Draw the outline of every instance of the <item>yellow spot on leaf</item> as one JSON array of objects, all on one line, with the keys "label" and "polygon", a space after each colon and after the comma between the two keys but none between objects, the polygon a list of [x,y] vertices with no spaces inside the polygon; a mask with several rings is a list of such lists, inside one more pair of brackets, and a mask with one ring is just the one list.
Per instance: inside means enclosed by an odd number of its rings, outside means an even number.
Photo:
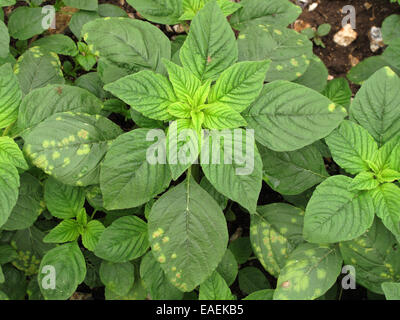
[{"label": "yellow spot on leaf", "polygon": [[83,139],[88,139],[88,131],[87,131],[83,129],[81,129],[78,133],[77,135],[79,135],[77,136]]},{"label": "yellow spot on leaf", "polygon": [[52,155],[52,159],[55,160],[59,158],[60,158],[61,155],[60,154],[58,151],[55,151]]},{"label": "yellow spot on leaf", "polygon": [[160,228],[158,228],[155,232],[154,231],[152,235],[153,239],[154,239],[161,236],[164,232],[164,230]]},{"label": "yellow spot on leaf", "polygon": [[165,263],[166,259],[164,255],[162,255],[158,257],[158,261],[161,263]]},{"label": "yellow spot on leaf", "polygon": [[298,66],[298,61],[296,59],[292,58],[291,60],[291,64],[296,67]]},{"label": "yellow spot on leaf", "polygon": [[329,105],[328,108],[329,111],[332,112],[336,109],[336,105],[333,103]]},{"label": "yellow spot on leaf", "polygon": [[78,150],[77,150],[76,154],[79,155],[84,155],[89,154],[90,150],[90,149],[89,145],[85,144],[83,146],[82,144]]}]

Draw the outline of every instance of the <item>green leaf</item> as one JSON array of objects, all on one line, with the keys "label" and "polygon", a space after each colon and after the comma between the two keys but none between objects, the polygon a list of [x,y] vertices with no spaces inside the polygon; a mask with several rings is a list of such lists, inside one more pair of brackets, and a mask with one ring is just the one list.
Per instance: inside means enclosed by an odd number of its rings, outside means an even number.
[{"label": "green leaf", "polygon": [[344,108],[338,107],[328,99],[315,91],[298,84],[285,81],[275,81],[264,86],[259,97],[255,101],[243,114],[247,122],[249,127],[255,129],[255,135],[258,142],[271,149],[278,152],[287,151],[293,151],[301,148],[329,135],[340,123],[345,117],[347,112]]},{"label": "green leaf", "polygon": [[151,71],[140,71],[142,72],[127,76],[105,86],[105,89],[122,100],[129,105],[135,110],[147,117],[158,120],[169,120],[171,117],[167,110],[169,106],[177,100],[171,84],[163,75],[157,74]]},{"label": "green leaf", "polygon": [[[259,153],[251,133],[241,129],[236,130],[212,131],[205,142],[209,147],[209,153],[205,152],[207,158],[203,159],[201,164],[204,174],[217,191],[241,205],[252,213],[256,211],[257,201],[261,190],[262,180],[262,161]],[[232,158],[225,161],[227,156]]]},{"label": "green leaf", "polygon": [[68,27],[79,41],[82,38],[81,33],[82,29],[85,24],[96,19],[100,18],[100,16],[98,12],[88,11],[84,11],[80,10],[72,15]]},{"label": "green leaf", "polygon": [[325,168],[323,159],[317,148],[313,145],[307,146],[298,150],[289,152],[276,152],[260,145],[259,146],[260,154],[263,161],[263,179],[271,188],[280,193],[286,195],[295,195],[301,193],[324,180],[329,176]]},{"label": "green leaf", "polygon": [[240,30],[251,24],[270,24],[285,27],[295,21],[301,12],[301,8],[286,0],[271,0],[267,1],[261,0],[243,0],[239,3],[243,6],[231,17],[230,22],[235,29]]},{"label": "green leaf", "polygon": [[189,292],[207,279],[216,268],[225,253],[228,237],[226,222],[222,211],[214,199],[195,182],[192,178],[171,189],[159,198],[154,204],[149,216],[149,235],[153,253],[157,259],[169,280],[181,291]]},{"label": "green leaf", "polygon": [[43,240],[46,243],[61,243],[73,241],[77,240],[80,234],[80,227],[76,220],[65,220],[63,221],[54,228],[47,234]]},{"label": "green leaf", "polygon": [[179,23],[180,19],[179,18],[183,12],[182,9],[182,0],[127,0],[127,2],[139,12],[141,16],[150,21],[157,23],[173,25]]},{"label": "green leaf", "polygon": [[17,118],[18,112],[18,108],[21,102],[22,95],[18,81],[12,70],[11,65],[8,63],[0,67],[0,128],[4,128],[8,126],[14,122]]},{"label": "green leaf", "polygon": [[31,45],[32,47],[39,46],[42,50],[50,52],[54,52],[58,54],[72,56],[77,56],[78,52],[75,42],[69,37],[62,34],[56,34],[47,36],[35,41]]},{"label": "green leaf", "polygon": [[270,283],[259,268],[249,266],[251,267],[246,267],[240,270],[238,275],[239,279],[239,286],[241,291],[246,294],[250,294],[259,290],[266,289],[270,289]]},{"label": "green leaf", "polygon": [[303,220],[304,211],[300,209],[285,203],[276,203],[257,207],[257,214],[251,216],[250,234],[250,238],[254,252],[264,268],[271,274],[278,277],[287,260],[290,253],[295,249],[298,244],[303,242],[302,236]]},{"label": "green leaf", "polygon": [[14,67],[14,73],[16,74],[20,84],[21,89],[24,95],[37,88],[41,88],[51,84],[64,84],[65,81],[61,69],[61,64],[58,56],[54,53],[42,52],[40,47],[33,47],[19,57]]},{"label": "green leaf", "polygon": [[65,4],[67,6],[83,10],[93,11],[97,11],[98,7],[98,0],[63,0],[63,1]]},{"label": "green leaf", "polygon": [[99,241],[101,236],[105,229],[104,225],[99,221],[95,220],[92,220],[85,226],[82,235],[82,242],[85,247],[86,248],[91,251],[94,251]]},{"label": "green leaf", "polygon": [[274,290],[272,289],[265,289],[263,290],[255,291],[243,299],[241,300],[273,300]]},{"label": "green leaf", "polygon": [[126,11],[122,8],[116,5],[105,3],[103,4],[99,4],[98,7],[98,12],[100,16],[105,17],[128,17],[128,15]]},{"label": "green leaf", "polygon": [[[84,257],[76,242],[63,244],[47,252],[43,258],[40,265],[40,271],[38,275],[38,281],[40,289],[46,300],[65,300],[72,296],[79,284],[84,281],[86,274],[86,266]],[[49,270],[47,266],[53,267],[55,272],[55,289],[47,288],[49,276],[51,279],[51,269]],[[43,284],[47,284],[44,287]]]},{"label": "green leaf", "polygon": [[0,265],[6,264],[13,261],[13,260],[17,259],[18,255],[16,250],[10,245],[6,244],[1,244],[0,247]]},{"label": "green leaf", "polygon": [[18,197],[20,182],[19,175],[17,169],[13,166],[7,163],[0,162],[0,227],[4,225],[8,219],[11,213],[14,206],[16,205]]},{"label": "green leaf", "polygon": [[235,257],[230,249],[227,249],[222,260],[219,264],[216,270],[222,277],[225,281],[228,286],[232,285],[236,278],[238,273],[238,262],[237,262]]},{"label": "green leaf", "polygon": [[180,51],[180,57],[183,67],[188,69],[198,78],[202,81],[210,79],[216,80],[219,74],[236,62],[237,58],[237,48],[235,40],[235,36],[223,13],[219,7],[216,1],[213,0],[208,2],[192,21],[188,36]]},{"label": "green leaf", "polygon": [[374,162],[378,169],[378,172],[389,168],[397,170],[398,168],[400,171],[400,164],[397,168],[396,159],[399,158],[396,152],[400,152],[400,135],[394,137],[387,142],[382,146],[379,149]]},{"label": "green leaf", "polygon": [[17,202],[12,211],[6,223],[2,227],[2,229],[12,231],[16,230],[20,230],[28,228],[35,222],[40,214],[44,209],[41,203],[43,196],[42,187],[39,180],[34,177],[28,173],[24,173],[20,178],[20,186],[18,198]]},{"label": "green leaf", "polygon": [[352,191],[355,190],[370,190],[374,189],[379,186],[379,182],[377,177],[376,176],[373,172],[367,172],[363,171],[356,175],[356,176],[352,181],[348,187],[348,190]]},{"label": "green leaf", "polygon": [[[4,283],[5,279],[1,266],[0,264],[0,284]],[[1,292],[0,294],[0,300],[1,298]]]},{"label": "green leaf", "polygon": [[204,127],[211,129],[221,129],[219,130],[228,129],[232,129],[248,125],[244,118],[240,114],[240,113],[227,105],[218,102],[209,105],[203,110],[204,116]]},{"label": "green leaf", "polygon": [[43,88],[39,88],[32,91],[24,97],[19,109],[18,122],[18,129],[23,132],[22,135],[26,134],[30,130],[54,114],[69,111],[78,112],[82,112],[95,115],[101,113],[103,102],[88,91],[80,88],[67,85],[49,85]]},{"label": "green leaf", "polygon": [[236,260],[239,264],[245,264],[249,259],[253,252],[250,241],[250,237],[240,237],[230,242],[229,245],[228,249],[232,252]]},{"label": "green leaf", "polygon": [[324,245],[305,243],[298,246],[291,254],[285,266],[282,270],[279,276],[277,286],[274,295],[274,300],[310,300],[315,299],[323,295],[335,282],[341,270],[342,262],[342,258],[338,249]]},{"label": "green leaf", "polygon": [[[151,155],[149,149],[154,145],[154,141],[149,141],[148,135],[153,132],[148,129],[136,129],[118,137],[111,146],[106,156],[101,169],[100,180],[100,184],[104,199],[104,205],[106,209],[111,210],[131,208],[144,204],[158,194],[162,192],[168,187],[171,180],[171,176],[167,164],[155,163],[149,161],[157,161],[156,155]],[[132,197],[133,193],[136,196]]]},{"label": "green leaf", "polygon": [[382,283],[382,289],[385,295],[387,301],[388,300],[400,300],[400,283],[388,282],[384,282],[386,283]]},{"label": "green leaf", "polygon": [[361,85],[377,71],[384,67],[389,66],[389,63],[381,56],[372,56],[367,58],[363,60],[354,67],[348,72],[347,77],[353,83]]},{"label": "green leaf", "polygon": [[400,172],[390,169],[385,169],[381,171],[378,177],[382,182],[392,182],[396,180],[400,180]]},{"label": "green leaf", "polygon": [[192,105],[194,104],[194,97],[197,92],[201,87],[201,81],[197,78],[196,78],[192,72],[179,66],[174,63],[164,59],[163,62],[168,72],[169,78],[173,86],[173,88],[179,101],[184,101]]},{"label": "green leaf", "polygon": [[356,174],[364,171],[368,171],[370,167],[368,162],[374,163],[374,161],[378,152],[378,146],[371,135],[362,127],[351,121],[346,120],[325,139],[335,162],[348,172],[352,174]]},{"label": "green leaf", "polygon": [[[127,75],[143,70],[153,70],[162,74],[165,70],[161,62],[161,58],[170,59],[171,48],[169,39],[164,35],[160,29],[146,22],[135,19],[114,17],[114,18],[107,17],[103,19],[98,19],[85,24],[82,30],[83,39],[88,43],[92,53],[98,51],[100,56],[99,65],[99,72],[102,79],[106,84]],[[126,30],[122,34],[120,30]]]},{"label": "green leaf", "polygon": [[33,164],[54,177],[62,183],[79,186],[86,186],[98,183],[100,171],[99,164],[103,159],[107,151],[109,144],[122,133],[122,130],[115,124],[106,118],[98,115],[94,116],[83,113],[64,112],[55,114],[36,126],[25,138],[24,152],[31,160]]},{"label": "green leaf", "polygon": [[147,225],[143,220],[135,216],[125,216],[116,220],[103,232],[95,249],[96,256],[111,262],[127,262],[142,256],[146,252],[149,247]]},{"label": "green leaf", "polygon": [[178,120],[171,122],[169,128],[168,128],[166,145],[167,149],[167,158],[169,167],[171,171],[172,178],[176,180],[194,163],[198,156],[200,151],[198,137],[191,119],[178,119]]},{"label": "green leaf", "polygon": [[82,188],[66,185],[51,177],[49,177],[45,183],[44,194],[44,198],[47,207],[51,214],[55,217],[62,219],[67,219],[76,217],[79,211],[83,208],[85,200],[85,196],[84,192]]},{"label": "green leaf", "polygon": [[135,270],[133,264],[129,262],[121,263],[115,263],[104,261],[101,263],[99,275],[101,280],[108,290],[110,290],[117,294],[122,296],[128,294],[132,287],[135,279],[134,274]]},{"label": "green leaf", "polygon": [[16,4],[16,0],[0,0],[0,7],[12,6],[12,5]]},{"label": "green leaf", "polygon": [[357,93],[351,105],[350,114],[353,119],[366,129],[378,143],[380,147],[392,138],[400,133],[400,102],[397,98],[397,94],[400,87],[400,79],[390,68],[385,67],[375,73],[365,82]]},{"label": "green leaf", "polygon": [[344,242],[340,242],[340,250],[345,264],[354,266],[355,270],[357,283],[376,293],[383,294],[381,286],[383,282],[400,282],[400,258],[398,252],[398,243],[394,237],[383,225],[378,218],[375,222],[368,231],[358,238],[351,241]]},{"label": "green leaf", "polygon": [[218,272],[214,271],[211,276],[200,285],[199,294],[199,300],[235,300],[235,298],[232,294],[228,286],[225,281]]},{"label": "green leaf", "polygon": [[328,70],[322,60],[314,54],[310,60],[310,64],[304,73],[298,78],[293,81],[294,82],[303,85],[320,92],[324,89],[327,83],[328,74]]},{"label": "green leaf", "polygon": [[269,59],[272,61],[269,69],[266,75],[266,81],[271,82],[275,80],[286,80],[291,81],[301,76],[307,69],[310,64],[310,60],[313,56],[312,49],[312,42],[308,40],[306,36],[302,35],[291,29],[265,24],[254,25],[252,24],[243,29],[240,33],[238,39],[239,61],[256,61]]},{"label": "green leaf", "polygon": [[34,8],[22,6],[15,9],[12,13],[9,18],[8,25],[10,36],[15,39],[22,40],[26,40],[32,38],[33,36],[42,34],[45,30],[42,25],[43,21],[47,16],[42,12],[42,8]]},{"label": "green leaf", "polygon": [[19,147],[15,142],[14,140],[8,137],[4,136],[5,137],[0,137],[0,162],[7,163],[11,164],[19,168],[26,170],[29,168],[28,164],[27,164],[22,152]]},{"label": "green leaf", "polygon": [[10,38],[7,27],[4,23],[4,22],[0,20],[0,58],[6,58],[9,54],[10,51],[9,50]]},{"label": "green leaf", "polygon": [[323,96],[324,95],[336,104],[341,105],[347,108],[350,106],[351,96],[352,98],[352,92],[349,85],[348,81],[344,78],[335,78],[327,83],[327,85],[325,88],[322,92]]},{"label": "green leaf", "polygon": [[338,175],[327,179],[318,186],[314,192],[306,208],[304,220],[304,237],[307,241],[315,243],[332,243],[354,239],[362,234],[372,225],[374,217],[375,210],[371,196],[367,192],[357,190],[351,191],[347,189],[353,180],[346,176]]},{"label": "green leaf", "polygon": [[384,183],[374,190],[372,191],[372,195],[374,202],[376,213],[377,216],[382,219],[383,224],[398,238],[400,239],[400,215],[399,211],[400,201],[400,188],[393,183]]},{"label": "green leaf", "polygon": [[150,295],[153,300],[181,300],[183,297],[183,293],[174,286],[171,283],[167,278],[159,263],[155,258],[152,252],[148,252],[141,260],[140,269],[140,276],[143,280],[146,288]]},{"label": "green leaf", "polygon": [[207,179],[206,177],[203,177],[201,181],[200,182],[200,186],[212,196],[217,202],[220,206],[223,211],[226,208],[228,201],[227,197],[226,197],[218,192]]},{"label": "green leaf", "polygon": [[242,112],[244,110],[254,101],[261,91],[267,70],[269,69],[270,61],[252,62],[241,62],[233,65],[223,72],[211,90],[208,101],[210,104],[218,102],[231,108],[238,112]]},{"label": "green leaf", "polygon": [[397,14],[393,14],[385,18],[382,24],[382,31],[383,39],[385,44],[389,44],[394,40],[400,37],[400,15]]},{"label": "green leaf", "polygon": [[329,23],[325,23],[320,25],[319,25],[317,30],[318,36],[324,36],[328,35],[331,30],[331,25]]}]

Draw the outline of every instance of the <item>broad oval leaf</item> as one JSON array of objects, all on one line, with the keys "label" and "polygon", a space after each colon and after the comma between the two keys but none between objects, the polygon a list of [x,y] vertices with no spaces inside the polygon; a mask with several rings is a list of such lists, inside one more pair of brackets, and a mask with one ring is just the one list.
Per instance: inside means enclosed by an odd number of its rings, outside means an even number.
[{"label": "broad oval leaf", "polygon": [[253,250],[264,268],[271,274],[277,277],[284,266],[289,255],[296,247],[298,244],[303,242],[302,236],[303,220],[304,211],[288,204],[282,203],[276,203],[259,207],[256,214],[251,216],[250,234],[250,238]]},{"label": "broad oval leaf", "polygon": [[151,129],[136,129],[128,133],[123,134],[114,141],[109,150],[101,167],[100,184],[104,200],[105,209],[112,210],[136,207],[145,203],[167,188],[171,180],[171,175],[167,165],[151,161],[157,161],[156,156],[151,154],[148,150],[156,143],[149,138],[152,133]]},{"label": "broad oval leaf", "polygon": [[207,153],[203,147],[201,157],[205,154],[207,158],[201,160],[201,166],[206,177],[217,191],[229,198],[237,202],[252,213],[256,211],[257,203],[262,184],[262,161],[253,137],[251,131],[247,131],[240,129],[231,130],[213,131],[205,141],[209,148]]},{"label": "broad oval leaf", "polygon": [[263,0],[242,0],[240,3],[243,7],[231,16],[230,22],[233,27],[239,31],[250,24],[265,24],[278,25],[284,27],[295,21],[297,17],[301,14],[301,8],[293,4],[287,0],[271,0],[267,1]]},{"label": "broad oval leaf", "polygon": [[[76,242],[63,244],[47,252],[41,262],[38,275],[38,283],[43,296],[48,300],[65,300],[71,297],[80,283],[84,281],[86,274],[86,263],[82,253]],[[55,276],[54,283],[56,287],[52,290],[50,282],[52,276]]]},{"label": "broad oval leaf", "polygon": [[168,24],[173,25],[179,23],[180,19],[178,18],[183,14],[182,7],[182,0],[127,0],[128,3],[133,7],[146,19],[153,22],[164,24]]},{"label": "broad oval leaf", "polygon": [[64,112],[55,114],[48,118],[42,122],[29,132],[25,139],[24,152],[31,160],[33,164],[63,183],[78,186],[86,186],[98,183],[100,171],[100,163],[103,159],[107,151],[109,144],[122,133],[122,130],[115,124],[106,118],[98,115],[95,116],[83,113]]},{"label": "broad oval leaf", "polygon": [[17,77],[14,74],[10,64],[6,63],[0,67],[0,129],[8,126],[14,122],[17,118],[18,113],[18,109],[22,99],[22,95],[18,81]]},{"label": "broad oval leaf", "polygon": [[4,23],[4,22],[0,20],[0,58],[6,58],[9,54],[10,51],[9,50],[10,38],[7,27]]},{"label": "broad oval leaf", "polygon": [[324,245],[305,243],[298,246],[291,254],[285,266],[282,270],[279,276],[277,286],[273,299],[276,300],[310,300],[315,299],[323,295],[335,282],[341,270],[343,260],[338,249]]},{"label": "broad oval leaf", "polygon": [[216,102],[221,103],[233,109],[238,112],[242,112],[244,110],[254,101],[261,91],[267,70],[269,69],[270,61],[250,62],[242,62],[235,64],[223,72],[212,88],[208,98],[208,103],[212,104]]},{"label": "broad oval leaf", "polygon": [[164,76],[148,70],[145,70],[134,74],[127,76],[105,86],[104,89],[110,92],[114,95],[122,100],[129,105],[135,110],[147,117],[158,120],[168,120],[172,119],[167,110],[169,105],[176,102],[176,98],[173,87],[166,77]]},{"label": "broad oval leaf", "polygon": [[[102,64],[104,70],[100,74],[106,84],[125,76],[143,70],[154,70],[161,73],[165,71],[164,67],[161,62],[161,58],[170,59],[171,47],[169,39],[156,27],[147,22],[128,18],[106,17],[108,18],[94,20],[84,25],[82,32],[84,39],[88,44],[93,46],[93,52],[98,51],[100,56],[99,69]],[[116,69],[114,74],[107,76],[107,68],[112,70]],[[122,34],[120,30],[126,30]]]},{"label": "broad oval leaf", "polygon": [[85,194],[83,189],[79,187],[70,186],[64,184],[52,177],[50,177],[45,181],[44,194],[44,198],[47,208],[53,216],[62,219],[67,219],[76,217],[78,213],[83,207],[85,200]]},{"label": "broad oval leaf", "polygon": [[149,235],[153,253],[170,281],[180,290],[189,292],[207,279],[216,268],[224,255],[228,241],[228,235],[226,221],[221,209],[214,199],[191,178],[171,189],[155,202],[149,216]]},{"label": "broad oval leaf", "polygon": [[398,252],[398,243],[395,238],[376,217],[375,222],[369,230],[361,236],[353,240],[344,242],[340,242],[340,250],[345,264],[354,266],[355,270],[357,283],[374,292],[379,294],[383,294],[381,284],[385,282],[400,282],[400,258]]},{"label": "broad oval leaf", "polygon": [[232,294],[231,291],[222,276],[215,270],[210,277],[200,285],[199,292],[199,300],[235,300],[235,298]]},{"label": "broad oval leaf", "polygon": [[373,162],[378,151],[378,146],[377,144],[367,130],[353,122],[346,120],[341,123],[342,124],[325,139],[330,150],[334,160],[344,169],[351,174],[356,174],[370,169],[367,161]]},{"label": "broad oval leaf", "polygon": [[9,18],[8,24],[9,32],[11,37],[20,40],[26,40],[36,35],[42,34],[46,30],[43,27],[43,20],[46,19],[46,14],[42,12],[42,8],[35,8],[22,6],[15,9],[12,13]]},{"label": "broad oval leaf", "polygon": [[375,209],[372,198],[368,192],[356,190],[351,191],[347,189],[353,180],[346,176],[338,175],[327,179],[318,186],[314,192],[306,208],[304,220],[304,237],[307,241],[315,243],[332,243],[354,239],[362,234],[372,225],[374,217]]},{"label": "broad oval leaf", "polygon": [[6,136],[2,136],[4,137],[0,137],[0,162],[7,163],[8,163],[15,166],[16,167],[26,170],[29,168],[27,164],[23,154],[18,145],[14,140]]},{"label": "broad oval leaf", "polygon": [[384,67],[375,73],[365,82],[357,93],[352,103],[350,110],[350,114],[352,118],[368,131],[377,142],[380,147],[392,138],[400,133],[400,102],[398,98],[398,93],[400,89],[400,78],[388,67]]},{"label": "broad oval leaf", "polygon": [[95,252],[96,256],[111,262],[127,262],[143,255],[149,247],[147,225],[143,220],[135,216],[125,216],[114,221],[102,234],[94,252]]},{"label": "broad oval leaf", "polygon": [[41,187],[40,181],[33,176],[28,173],[24,173],[20,178],[20,185],[18,198],[17,202],[12,211],[6,223],[2,227],[2,229],[12,231],[25,229],[31,227],[37,219],[44,208],[41,203],[43,196],[42,185]]},{"label": "broad oval leaf", "polygon": [[223,13],[219,7],[216,1],[209,1],[195,17],[192,21],[188,37],[180,50],[180,59],[184,67],[188,69],[198,78],[202,81],[210,79],[215,80],[220,73],[236,62],[238,54],[237,44],[236,46],[235,36]]},{"label": "broad oval leaf", "polygon": [[307,69],[310,64],[310,60],[313,56],[312,49],[312,43],[308,40],[306,36],[302,35],[291,29],[269,25],[254,25],[252,24],[242,30],[238,38],[239,57],[239,61],[255,61],[271,59],[271,63],[265,78],[268,82],[276,80],[286,80],[291,81],[301,76]]},{"label": "broad oval leaf", "polygon": [[345,109],[334,104],[327,98],[313,90],[298,84],[285,81],[275,81],[265,85],[260,95],[256,100],[243,114],[248,123],[249,127],[255,129],[256,140],[268,148],[278,152],[287,151],[294,151],[310,144],[330,134],[342,121],[347,113]]},{"label": "broad oval leaf", "polygon": [[8,219],[13,209],[17,202],[19,190],[20,182],[19,174],[16,168],[8,163],[0,162],[0,227],[4,225]]},{"label": "broad oval leaf", "polygon": [[18,123],[18,130],[20,131],[22,136],[25,134],[31,129],[55,113],[68,112],[82,112],[90,114],[101,114],[103,104],[102,101],[88,91],[84,89],[67,85],[49,85],[43,88],[39,88],[32,91],[24,97],[19,108]]},{"label": "broad oval leaf", "polygon": [[47,36],[33,42],[30,46],[39,46],[43,51],[54,52],[58,54],[71,56],[75,56],[79,53],[76,45],[74,41],[69,37],[65,35],[61,34],[56,34]]},{"label": "broad oval leaf", "polygon": [[280,193],[286,195],[296,195],[301,193],[326,179],[329,176],[325,168],[323,158],[315,145],[310,145],[295,151],[287,152],[276,152],[265,147],[259,146],[260,153],[263,163],[263,179],[271,188]]},{"label": "broad oval leaf", "polygon": [[155,258],[152,252],[148,252],[141,260],[140,269],[140,275],[144,282],[146,288],[150,295],[153,300],[181,300],[183,296],[183,292],[177,289],[167,278],[164,272],[159,263]]},{"label": "broad oval leaf", "polygon": [[397,239],[400,239],[400,216],[399,212],[400,208],[400,188],[396,184],[392,183],[384,183],[371,192],[373,198],[377,216],[382,219],[383,224],[394,234]]},{"label": "broad oval leaf", "polygon": [[106,261],[102,261],[99,271],[99,275],[101,280],[108,290],[110,290],[119,295],[122,296],[126,295],[131,289],[134,283],[135,278],[134,273],[135,273],[135,269],[133,264],[129,262],[121,263],[114,263]]},{"label": "broad oval leaf", "polygon": [[44,87],[49,84],[64,84],[65,80],[61,68],[61,64],[58,56],[54,53],[43,52],[40,47],[33,47],[28,50],[18,58],[17,62],[14,67],[14,73],[16,74],[20,84],[21,89],[24,95],[37,88]]}]

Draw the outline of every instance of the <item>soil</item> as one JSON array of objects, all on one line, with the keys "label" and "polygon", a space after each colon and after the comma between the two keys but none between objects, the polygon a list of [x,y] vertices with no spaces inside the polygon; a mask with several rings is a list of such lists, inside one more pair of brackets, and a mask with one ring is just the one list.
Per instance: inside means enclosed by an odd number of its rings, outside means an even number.
[{"label": "soil", "polygon": [[[361,61],[373,55],[381,55],[383,48],[374,53],[370,49],[370,42],[368,34],[372,26],[381,27],[383,20],[391,14],[400,14],[400,6],[396,3],[391,3],[387,0],[318,0],[319,6],[313,11],[308,11],[308,7],[305,8],[299,18],[308,23],[313,27],[317,27],[322,24],[329,23],[332,28],[329,34],[323,38],[326,48],[324,48],[314,45],[314,52],[325,64],[329,71],[329,74],[334,77],[345,77],[347,73],[352,67],[349,56],[351,55]],[[354,6],[356,11],[356,31],[358,35],[357,39],[347,47],[343,47],[336,44],[333,40],[334,34],[340,30],[342,26],[341,22],[345,15],[340,11],[344,6],[349,4]],[[359,86],[353,86],[353,92],[357,90]],[[295,3],[297,0],[290,0]],[[367,9],[369,3],[371,7]]]}]

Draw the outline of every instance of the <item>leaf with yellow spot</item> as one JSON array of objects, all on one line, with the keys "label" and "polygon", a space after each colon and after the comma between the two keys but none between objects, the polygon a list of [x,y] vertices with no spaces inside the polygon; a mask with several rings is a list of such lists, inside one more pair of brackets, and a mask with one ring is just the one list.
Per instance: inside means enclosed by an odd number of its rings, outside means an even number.
[{"label": "leaf with yellow spot", "polygon": [[[84,113],[78,113],[66,112],[52,115],[29,132],[25,138],[25,142],[24,151],[27,157],[30,158],[35,165],[64,184],[85,186],[99,183],[100,167],[100,163],[103,159],[108,149],[108,143],[118,137],[123,132],[118,126],[106,118],[98,115],[98,117]],[[54,146],[51,142],[47,148],[43,147],[43,140],[54,141]],[[88,133],[84,136],[78,136],[78,133],[84,130]],[[61,155],[54,160],[54,152],[58,152]],[[75,139],[70,139],[71,136],[75,136]],[[56,119],[61,117],[61,121]]]},{"label": "leaf with yellow spot", "polygon": [[290,255],[278,278],[277,287],[274,294],[274,300],[313,300],[324,294],[335,282],[341,270],[342,262],[343,261],[339,251],[336,247],[332,247],[325,245],[303,243],[298,246]]},{"label": "leaf with yellow spot", "polygon": [[304,35],[298,33],[294,30],[285,27],[273,26],[266,24],[249,24],[241,30],[240,34],[245,36],[245,38],[239,38],[238,42],[239,54],[239,61],[257,61],[270,59],[272,62],[264,80],[271,82],[275,80],[286,80],[291,81],[304,74],[310,64],[310,60],[313,56],[312,47],[312,42]]},{"label": "leaf with yellow spot", "polygon": [[6,63],[0,67],[0,129],[5,128],[11,124],[17,119],[18,113],[18,108],[22,98],[22,94],[19,83],[17,78],[13,72],[10,64]]},{"label": "leaf with yellow spot", "polygon": [[[149,216],[149,237],[152,247],[159,245],[161,250],[152,250],[156,259],[162,258],[160,265],[169,280],[179,289],[186,292],[192,291],[197,286],[208,278],[218,265],[225,253],[228,240],[227,228],[225,218],[219,206],[213,198],[194,181],[190,179],[181,183],[164,194],[154,203]],[[159,241],[164,237],[168,237],[170,241],[166,242]],[[163,231],[161,236],[159,228]]]},{"label": "leaf with yellow spot", "polygon": [[271,274],[277,277],[284,266],[290,253],[295,249],[297,245],[303,242],[302,235],[303,221],[302,210],[288,204],[282,203],[276,203],[264,206],[258,206],[256,214],[251,216],[250,237],[254,252],[257,257],[265,269]]},{"label": "leaf with yellow spot", "polygon": [[385,282],[400,282],[400,266],[399,245],[394,236],[385,228],[380,219],[376,218],[374,223],[368,231],[361,236],[353,240],[340,243],[340,250],[346,264],[353,265],[355,269],[357,283],[378,294],[383,294],[381,284]]},{"label": "leaf with yellow spot", "polygon": [[158,262],[155,258],[152,252],[148,252],[141,260],[140,269],[140,276],[143,280],[146,287],[153,301],[154,300],[181,300],[184,294],[174,286],[171,283],[167,278],[163,270]]}]

